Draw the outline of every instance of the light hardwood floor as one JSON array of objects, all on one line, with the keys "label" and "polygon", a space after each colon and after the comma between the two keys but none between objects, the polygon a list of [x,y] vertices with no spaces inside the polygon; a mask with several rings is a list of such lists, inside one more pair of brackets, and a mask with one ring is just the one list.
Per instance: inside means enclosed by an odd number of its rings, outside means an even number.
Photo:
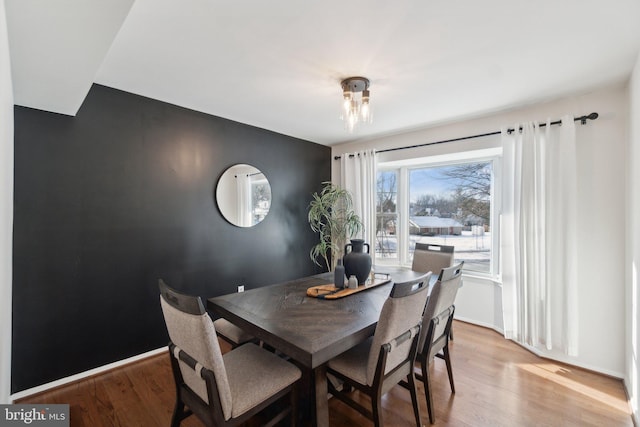
[{"label": "light hardwood floor", "polygon": [[[633,426],[622,381],[540,358],[511,342],[492,330],[457,321],[454,326],[455,340],[451,344],[452,363],[457,394],[451,395],[443,360],[436,359],[432,365],[434,382],[433,391],[437,426],[509,427],[520,426]],[[174,403],[174,387],[167,354],[147,359],[50,391],[23,399],[19,403],[69,403],[71,408],[71,427],[124,426],[168,426]],[[412,426],[413,420],[409,393],[400,387],[395,387],[383,399],[385,426]],[[368,426],[373,424],[336,399],[330,399],[330,426]],[[419,393],[423,425],[429,426],[423,387],[419,386]],[[184,427],[203,425],[193,416],[183,422]]]}]

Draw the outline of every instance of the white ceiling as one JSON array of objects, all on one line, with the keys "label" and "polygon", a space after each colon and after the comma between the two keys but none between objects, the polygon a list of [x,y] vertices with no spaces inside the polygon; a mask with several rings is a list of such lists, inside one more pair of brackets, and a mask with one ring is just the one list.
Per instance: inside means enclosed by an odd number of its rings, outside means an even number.
[{"label": "white ceiling", "polygon": [[[310,2],[291,0],[6,0],[15,104],[66,114],[75,115],[93,82],[326,145],[420,128],[572,94],[627,79],[640,50],[640,0],[541,0],[429,1],[333,0]],[[370,79],[374,123],[348,135],[339,119],[341,79],[359,74]]]},{"label": "white ceiling", "polygon": [[112,0],[108,2],[73,0],[5,0],[14,92],[14,102],[19,105],[70,115],[76,114],[87,94],[98,70],[129,11],[134,0]]}]

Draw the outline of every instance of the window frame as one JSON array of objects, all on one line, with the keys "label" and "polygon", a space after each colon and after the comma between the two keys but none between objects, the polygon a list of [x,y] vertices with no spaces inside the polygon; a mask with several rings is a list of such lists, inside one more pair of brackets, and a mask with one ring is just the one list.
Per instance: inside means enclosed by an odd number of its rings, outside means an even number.
[{"label": "window frame", "polygon": [[378,172],[391,171],[396,171],[398,179],[397,187],[397,205],[396,210],[398,216],[396,230],[398,253],[398,259],[385,259],[376,257],[376,265],[399,265],[405,267],[411,267],[411,261],[409,257],[409,179],[411,170],[427,168],[451,166],[468,163],[491,162],[492,166],[491,198],[490,196],[491,210],[490,228],[491,232],[491,250],[489,271],[467,270],[464,274],[496,280],[499,276],[500,270],[500,220],[501,216],[502,158],[500,149],[487,149],[468,152],[454,153],[445,155],[378,163]]}]

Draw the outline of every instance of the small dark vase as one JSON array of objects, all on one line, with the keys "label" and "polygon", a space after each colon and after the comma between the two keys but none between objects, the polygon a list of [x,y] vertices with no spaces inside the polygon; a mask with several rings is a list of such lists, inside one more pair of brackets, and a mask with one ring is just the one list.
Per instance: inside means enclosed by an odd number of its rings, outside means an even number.
[{"label": "small dark vase", "polygon": [[342,258],[338,258],[340,259],[337,259],[337,264],[334,270],[334,284],[336,288],[342,288],[344,287],[345,277],[345,270],[342,262]]},{"label": "small dark vase", "polygon": [[[370,274],[372,262],[369,252],[369,244],[365,243],[363,239],[351,239],[351,243],[345,245],[343,262],[347,278],[354,274],[358,280],[358,284],[364,284]],[[366,253],[362,251],[366,245]],[[349,247],[351,247],[351,251],[347,252]]]}]

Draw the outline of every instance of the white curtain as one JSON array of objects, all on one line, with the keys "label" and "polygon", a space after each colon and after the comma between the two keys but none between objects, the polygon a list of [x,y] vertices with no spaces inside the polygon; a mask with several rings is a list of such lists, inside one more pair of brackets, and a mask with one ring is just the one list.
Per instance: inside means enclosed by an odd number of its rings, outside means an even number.
[{"label": "white curtain", "polygon": [[0,0],[0,404],[7,404],[12,403],[10,398],[11,390],[11,356],[12,334],[12,250],[14,183],[14,106],[9,49],[8,34],[6,23],[5,2]]},{"label": "white curtain", "polygon": [[578,322],[577,299],[576,192],[577,188],[575,127],[573,118],[565,115],[560,126],[551,126],[549,122],[543,128],[534,122],[514,125],[515,131],[510,134],[505,129],[502,133],[503,162],[502,256],[503,305],[505,337],[533,347],[560,350],[569,355],[577,355]]},{"label": "white curtain", "polygon": [[347,190],[351,193],[354,204],[354,211],[362,220],[364,227],[361,237],[370,245],[370,253],[373,261],[375,259],[374,248],[375,250],[376,216],[376,154],[375,150],[367,150],[350,154],[346,153],[341,156],[340,172],[341,180],[340,187]]},{"label": "white curtain", "polygon": [[252,202],[251,179],[247,173],[239,173],[237,176],[237,208],[239,225],[245,227],[249,227],[253,225],[252,212]]}]

